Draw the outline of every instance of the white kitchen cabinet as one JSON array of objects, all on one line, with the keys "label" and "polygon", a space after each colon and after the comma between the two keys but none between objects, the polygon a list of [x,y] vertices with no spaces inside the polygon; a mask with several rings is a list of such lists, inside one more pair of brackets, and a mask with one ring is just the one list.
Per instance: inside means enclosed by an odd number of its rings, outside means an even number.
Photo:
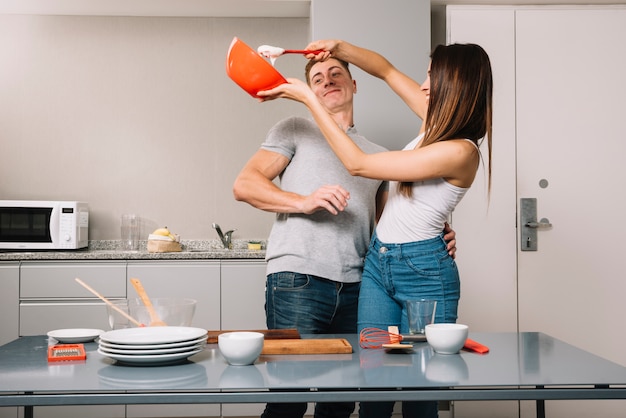
[{"label": "white kitchen cabinet", "polygon": [[83,418],[87,417],[92,418],[125,418],[125,409],[124,405],[64,405],[62,406],[40,406],[34,408],[34,418]]},{"label": "white kitchen cabinet", "polygon": [[[80,260],[5,262],[0,263],[0,310],[3,320],[0,324],[0,338],[3,345],[21,335],[42,335],[53,329],[78,327],[109,329],[105,303],[74,281],[77,277],[111,300],[138,296],[128,279],[134,277],[140,279],[150,297],[190,297],[198,300],[193,326],[208,329],[265,329],[264,298],[266,263],[259,259],[239,260],[171,260],[129,261],[125,260],[89,261]],[[259,416],[264,404],[208,405],[139,405],[117,406],[60,406],[35,408],[35,417],[136,417]],[[17,408],[0,408],[0,418],[19,416]]]},{"label": "white kitchen cabinet", "polygon": [[[19,262],[0,262],[0,318],[3,318],[0,322],[0,345],[10,342],[18,337],[19,299]],[[17,407],[0,407],[0,418],[13,418],[17,417]]]},{"label": "white kitchen cabinet", "polygon": [[[198,300],[192,326],[215,330],[220,329],[220,260],[214,261],[143,261],[139,262],[129,261],[127,269],[127,279],[138,277],[150,298],[167,297],[177,297],[192,298]],[[128,405],[126,417],[171,417],[220,416],[220,405],[210,404],[200,404],[198,405]],[[137,294],[129,281],[127,281],[128,298],[137,297]]]},{"label": "white kitchen cabinet", "polygon": [[[149,297],[153,298],[166,297],[192,298],[198,300],[192,326],[208,329],[220,329],[220,261],[158,261],[129,261],[127,269],[127,279],[135,278],[140,280]],[[129,298],[138,297],[131,283],[127,280],[127,293]]]},{"label": "white kitchen cabinet", "polygon": [[[74,278],[79,278],[107,298],[126,298],[126,262],[56,261],[21,262],[19,277],[19,297],[14,300],[19,302],[19,321],[14,322],[19,325],[19,335],[42,335],[53,329],[66,328],[91,328],[108,329],[108,317],[104,302],[77,283]],[[125,407],[118,405],[96,406],[63,406],[34,407],[34,416],[50,418],[115,417],[125,418]]]},{"label": "white kitchen cabinet", "polygon": [[[221,316],[222,320],[221,329],[229,330],[248,329],[266,329],[265,312],[265,287],[266,263],[262,260],[222,260],[221,267],[221,279],[222,299]],[[264,404],[222,404],[222,416],[260,416],[264,408]]]},{"label": "white kitchen cabinet", "polygon": [[19,334],[18,326],[19,316],[19,262],[2,262],[0,265],[0,316],[2,319],[0,322],[0,345],[5,344],[17,338]]},{"label": "white kitchen cabinet", "polygon": [[221,260],[221,291],[222,295],[221,318],[221,329],[229,330],[246,329],[266,329],[265,312],[265,292],[266,262],[261,260]]},{"label": "white kitchen cabinet", "polygon": [[41,335],[58,328],[88,328],[109,329],[107,312],[105,304],[93,294],[76,282],[74,278],[79,278],[107,298],[126,298],[126,262],[62,261],[64,262],[22,262],[20,270],[19,311],[19,335]]}]

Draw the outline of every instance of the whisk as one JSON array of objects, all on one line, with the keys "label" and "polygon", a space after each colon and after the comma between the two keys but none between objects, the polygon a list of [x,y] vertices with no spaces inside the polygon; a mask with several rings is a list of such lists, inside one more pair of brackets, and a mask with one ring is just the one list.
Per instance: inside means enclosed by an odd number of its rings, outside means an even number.
[{"label": "whisk", "polygon": [[404,341],[409,342],[425,342],[426,338],[424,334],[404,335],[384,330],[379,328],[368,327],[361,330],[360,335],[359,343],[362,348],[373,348],[371,349],[383,348],[383,344],[397,344]]},{"label": "whisk", "polygon": [[[403,341],[410,342],[427,342],[426,338],[424,334],[407,335],[403,335],[393,332],[383,330],[378,328],[369,327],[363,329],[360,333],[360,338],[359,343],[362,348],[370,348],[375,349],[382,348],[388,344],[398,344]],[[489,347],[468,338],[465,342],[463,348],[480,354],[485,354],[489,352]]]}]

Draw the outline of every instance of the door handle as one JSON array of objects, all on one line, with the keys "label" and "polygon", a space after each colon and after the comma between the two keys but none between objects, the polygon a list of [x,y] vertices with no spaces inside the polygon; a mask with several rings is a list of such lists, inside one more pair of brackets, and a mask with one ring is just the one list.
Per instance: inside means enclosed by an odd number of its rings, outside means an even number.
[{"label": "door handle", "polygon": [[547,218],[543,218],[537,222],[537,198],[520,198],[520,223],[521,227],[520,236],[521,241],[520,246],[521,251],[537,251],[538,237],[537,230],[549,228],[553,226]]},{"label": "door handle", "polygon": [[528,222],[524,225],[529,228],[547,228],[552,227],[552,225],[547,218],[543,218],[538,222]]}]

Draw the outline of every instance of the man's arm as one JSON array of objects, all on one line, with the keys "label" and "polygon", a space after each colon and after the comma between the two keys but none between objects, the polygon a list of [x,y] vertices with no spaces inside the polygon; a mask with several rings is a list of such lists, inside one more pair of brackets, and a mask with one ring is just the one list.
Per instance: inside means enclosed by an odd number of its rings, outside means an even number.
[{"label": "man's arm", "polygon": [[261,149],[249,160],[240,173],[234,183],[233,192],[236,200],[246,202],[259,209],[271,212],[282,213],[299,213],[310,214],[322,210],[326,210],[333,214],[343,211],[347,205],[349,193],[339,185],[324,185],[311,194],[306,196],[282,190],[272,181],[289,165],[289,159],[278,153]]}]

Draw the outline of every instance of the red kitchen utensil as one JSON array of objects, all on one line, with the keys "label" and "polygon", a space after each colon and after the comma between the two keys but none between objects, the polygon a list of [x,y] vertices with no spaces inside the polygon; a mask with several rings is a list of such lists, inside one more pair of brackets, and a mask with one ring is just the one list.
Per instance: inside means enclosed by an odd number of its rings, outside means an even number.
[{"label": "red kitchen utensil", "polygon": [[372,348],[374,349],[383,348],[383,345],[390,344],[396,344],[403,341],[408,342],[425,342],[426,338],[424,334],[404,335],[395,333],[372,327],[368,327],[363,329],[360,333],[359,343],[362,348]]},{"label": "red kitchen utensil", "polygon": [[273,60],[284,54],[302,54],[306,55],[311,54],[318,54],[324,51],[322,50],[304,50],[290,49],[286,49],[279,47],[268,45],[262,45],[257,48],[257,51],[260,55],[271,59],[273,64]]},{"label": "red kitchen utensil", "polygon": [[314,54],[316,55],[324,51],[322,50],[295,50],[285,49],[283,53],[284,54],[288,53],[295,54],[302,54],[306,55],[310,54]]},{"label": "red kitchen utensil", "polygon": [[48,362],[72,361],[75,360],[86,360],[86,353],[83,344],[57,344],[59,345],[50,346],[48,349]]},{"label": "red kitchen utensil", "polygon": [[142,284],[139,279],[135,278],[130,278],[131,283],[143,302],[147,309],[151,319],[150,326],[168,326],[163,320],[161,320],[155,309]]},{"label": "red kitchen utensil", "polygon": [[489,348],[488,347],[468,338],[465,343],[463,348],[467,350],[482,354],[488,353],[489,352]]}]

